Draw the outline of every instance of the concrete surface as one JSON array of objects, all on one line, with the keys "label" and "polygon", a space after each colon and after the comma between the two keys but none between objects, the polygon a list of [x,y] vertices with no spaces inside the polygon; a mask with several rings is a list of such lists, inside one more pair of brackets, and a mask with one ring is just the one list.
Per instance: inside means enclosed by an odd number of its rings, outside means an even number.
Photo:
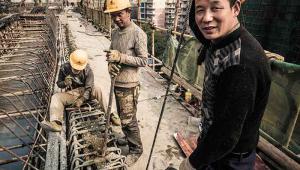
[{"label": "concrete surface", "polygon": [[[162,82],[154,78],[151,74],[156,74],[148,68],[143,68],[141,71],[141,92],[139,100],[137,116],[139,123],[141,132],[141,136],[144,148],[144,152],[138,162],[133,166],[128,168],[130,170],[141,170],[146,169],[146,167],[157,124],[163,101],[163,96],[165,93],[165,87]],[[105,54],[103,50],[108,49],[111,42],[99,32],[89,23],[86,20],[82,19],[80,14],[69,11],[66,13],[70,17],[63,17],[68,24],[72,37],[70,37],[74,42],[78,48],[86,50],[89,55],[89,62],[95,74],[95,84],[101,87],[103,91],[105,99],[108,101],[110,82],[110,78],[107,69],[107,63],[105,60]],[[183,130],[186,126],[189,113],[171,96],[169,96],[167,102],[159,131],[150,164],[149,169],[162,170],[167,168],[170,163],[174,164],[174,167],[177,168],[183,158],[183,154],[179,148],[176,142],[172,137],[175,132]]]}]

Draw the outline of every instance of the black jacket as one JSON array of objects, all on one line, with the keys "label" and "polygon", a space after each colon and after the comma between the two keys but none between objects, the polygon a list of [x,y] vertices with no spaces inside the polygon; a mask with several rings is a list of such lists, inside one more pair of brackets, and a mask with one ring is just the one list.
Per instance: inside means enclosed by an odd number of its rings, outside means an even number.
[{"label": "black jacket", "polygon": [[[66,88],[66,86],[64,82],[66,76],[67,77],[69,74],[72,78],[72,89],[77,89],[75,88],[84,87],[84,93],[82,94],[85,100],[89,99],[91,94],[92,89],[94,85],[94,77],[93,72],[88,63],[86,67],[86,68],[78,73],[80,74],[75,74],[72,72],[72,68],[70,64],[71,63],[66,63],[62,65],[60,69],[58,78],[57,85],[60,88]],[[67,89],[67,90],[71,90],[71,89]]]},{"label": "black jacket", "polygon": [[[214,89],[214,95],[212,107],[213,114],[211,124],[207,130],[203,138],[199,139],[197,147],[189,158],[191,164],[198,169],[203,166],[213,163],[223,158],[228,154],[232,152],[246,152],[253,151],[256,147],[259,137],[259,129],[261,121],[268,99],[271,81],[271,70],[263,49],[253,36],[244,28],[240,27],[216,44],[213,44],[202,35],[195,22],[194,17],[194,1],[190,13],[190,26],[196,37],[205,46],[200,53],[198,62],[200,64],[208,58],[205,57],[213,57],[217,58],[219,54],[226,53],[226,56],[232,56],[237,51],[230,51],[232,44],[237,44],[238,52],[237,61],[233,62],[225,62],[225,58],[219,57],[219,65],[213,69]],[[224,64],[220,64],[223,60]]]}]

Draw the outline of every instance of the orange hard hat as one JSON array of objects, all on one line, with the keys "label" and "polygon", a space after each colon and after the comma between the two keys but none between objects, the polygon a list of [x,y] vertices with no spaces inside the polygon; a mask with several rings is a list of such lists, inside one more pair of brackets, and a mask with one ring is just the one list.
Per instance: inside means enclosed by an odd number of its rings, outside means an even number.
[{"label": "orange hard hat", "polygon": [[86,69],[84,68],[86,67],[88,60],[88,55],[86,51],[78,49],[79,50],[76,50],[70,54],[70,63],[73,69],[80,70]]},{"label": "orange hard hat", "polygon": [[131,2],[130,4],[129,0],[107,0],[106,3],[106,7],[104,13],[108,13],[120,11],[124,9],[132,7],[131,6]]}]

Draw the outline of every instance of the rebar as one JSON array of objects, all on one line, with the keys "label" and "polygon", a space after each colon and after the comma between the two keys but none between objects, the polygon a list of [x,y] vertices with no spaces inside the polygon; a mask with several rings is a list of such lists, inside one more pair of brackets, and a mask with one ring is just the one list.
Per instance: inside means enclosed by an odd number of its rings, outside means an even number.
[{"label": "rebar", "polygon": [[[4,159],[0,158],[4,162],[1,162],[0,166],[9,163],[23,161],[23,169],[40,169],[45,166],[46,153],[47,149],[45,148],[47,140],[45,133],[41,127],[40,122],[45,119],[48,111],[52,93],[54,89],[54,85],[57,69],[57,60],[58,54],[62,54],[63,45],[58,45],[59,39],[64,37],[59,36],[60,24],[54,14],[50,11],[45,15],[16,15],[10,18],[8,16],[0,27],[0,119],[0,125],[9,130],[7,132],[14,136],[18,143],[1,145],[0,151],[9,153],[12,158]],[[29,148],[27,153],[22,154],[17,151],[25,147]],[[14,127],[7,126],[7,121],[13,126]],[[26,127],[30,128],[29,132]]]},{"label": "rebar", "polygon": [[[68,150],[69,160],[71,169],[112,169],[125,168],[125,156],[121,155],[121,150],[117,147],[116,142],[116,138],[113,133],[109,130],[107,135],[108,139],[106,144],[104,139],[106,128],[106,121],[105,113],[100,110],[95,103],[90,103],[90,105],[79,110],[74,108],[66,108],[68,116],[69,128],[69,132],[67,135],[69,143],[70,142]],[[104,151],[102,145],[107,145],[106,153],[103,155]]]}]

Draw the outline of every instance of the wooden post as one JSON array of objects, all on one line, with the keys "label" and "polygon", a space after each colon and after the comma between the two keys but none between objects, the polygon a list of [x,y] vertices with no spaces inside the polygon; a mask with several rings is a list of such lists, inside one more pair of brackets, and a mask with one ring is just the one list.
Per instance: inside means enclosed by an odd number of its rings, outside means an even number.
[{"label": "wooden post", "polygon": [[286,147],[288,147],[291,140],[291,138],[295,128],[299,115],[300,111],[300,107],[299,107],[296,113],[293,115],[292,116],[290,119],[290,120],[286,134],[286,139],[284,145]]},{"label": "wooden post", "polygon": [[154,58],[155,52],[154,48],[155,50],[155,45],[154,47],[155,43],[154,45],[155,37],[155,30],[156,29],[152,28],[151,37],[152,41],[151,39],[152,45],[151,43],[152,47],[152,67],[155,72],[155,59]]},{"label": "wooden post", "polygon": [[112,27],[111,29],[112,25],[112,21],[110,13],[109,16],[109,25],[108,23],[109,27],[109,36],[111,39]]},{"label": "wooden post", "polygon": [[141,3],[140,0],[138,0],[138,5],[137,3],[138,8],[137,13],[137,22],[140,27],[141,27],[141,21],[140,23],[141,18],[141,14],[140,7],[141,4],[139,3]]},{"label": "wooden post", "polygon": [[181,0],[177,0],[176,2],[175,9],[175,13],[174,26],[173,30],[176,31],[177,29],[178,21],[178,17],[179,11],[178,13],[179,9],[179,1]]}]

